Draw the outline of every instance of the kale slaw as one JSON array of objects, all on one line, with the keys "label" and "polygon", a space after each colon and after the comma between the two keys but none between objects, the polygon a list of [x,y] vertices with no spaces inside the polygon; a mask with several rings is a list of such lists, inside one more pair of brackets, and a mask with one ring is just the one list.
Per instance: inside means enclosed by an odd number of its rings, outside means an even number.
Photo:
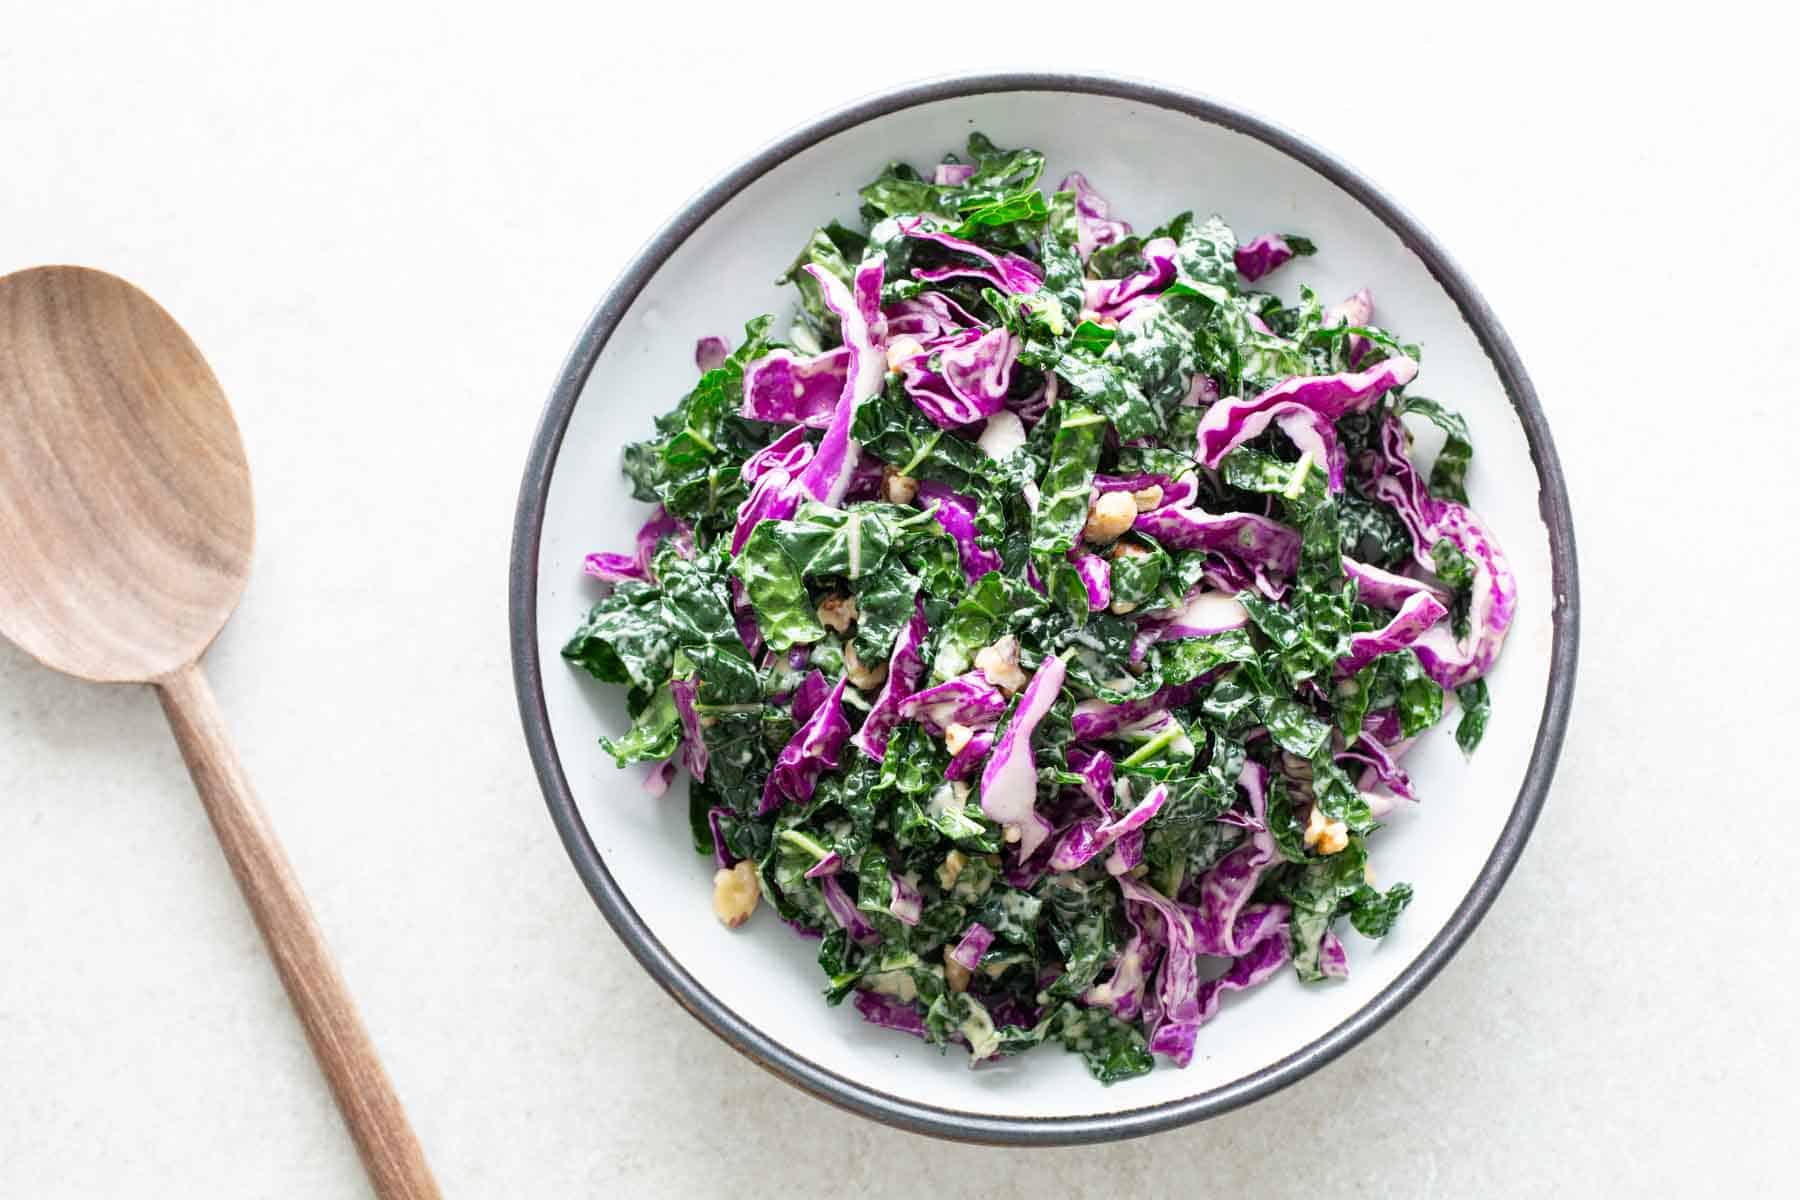
[{"label": "kale slaw", "polygon": [[[1412,897],[1408,885],[1373,886],[1366,841],[1386,815],[1417,800],[1400,758],[1455,697],[1458,743],[1472,752],[1488,720],[1486,682],[1517,603],[1511,572],[1463,490],[1472,446],[1455,412],[1407,393],[1420,353],[1377,325],[1367,291],[1327,307],[1304,287],[1295,305],[1245,286],[1315,248],[1295,234],[1238,241],[1221,219],[1183,216],[1138,237],[1079,174],[1046,196],[1037,151],[999,149],[978,134],[927,176],[897,163],[862,190],[864,232],[833,223],[815,233],[784,278],[799,291],[798,318],[782,340],[759,316],[736,348],[714,336],[696,346],[700,383],[624,459],[637,498],[659,505],[631,554],[591,554],[587,572],[611,585],[563,651],[601,680],[627,687],[632,729],[603,742],[621,765],[642,763],[656,795],[686,767],[695,848],[716,858],[715,911],[737,925],[762,901],[818,945],[827,1001],[984,1062],[1053,1040],[1077,1052],[1104,1083],[1145,1073],[1158,1055],[1184,1066],[1227,992],[1253,987],[1289,964],[1308,982],[1348,973],[1337,921],[1379,938]],[[1427,476],[1409,458],[1408,414],[1439,425],[1446,440]]]}]

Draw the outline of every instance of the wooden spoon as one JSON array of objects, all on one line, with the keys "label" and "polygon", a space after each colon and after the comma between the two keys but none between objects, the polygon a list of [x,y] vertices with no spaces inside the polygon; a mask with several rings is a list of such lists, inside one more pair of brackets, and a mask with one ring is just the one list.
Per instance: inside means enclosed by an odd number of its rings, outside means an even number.
[{"label": "wooden spoon", "polygon": [[250,568],[255,522],[248,469],[231,409],[215,377],[183,329],[147,295],[112,275],[80,268],[47,266],[0,278],[0,632],[48,667],[92,681],[148,683],[155,688],[230,867],[243,892],[379,1196],[408,1199],[440,1195],[420,1148],[295,877],[230,745],[219,711],[198,663],[241,597]]}]

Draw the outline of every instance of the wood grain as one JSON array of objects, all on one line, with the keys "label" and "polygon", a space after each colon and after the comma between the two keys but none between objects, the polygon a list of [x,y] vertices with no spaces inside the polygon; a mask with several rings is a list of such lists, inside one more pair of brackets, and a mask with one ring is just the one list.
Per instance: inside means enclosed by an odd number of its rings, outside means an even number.
[{"label": "wood grain", "polygon": [[0,278],[0,632],[52,668],[95,681],[153,683],[210,820],[378,1193],[387,1200],[421,1200],[439,1195],[420,1147],[284,854],[238,763],[198,661],[238,603],[249,573],[255,531],[249,472],[231,409],[212,371],[180,325],[142,291],[104,272],[48,266]]},{"label": "wood grain", "polygon": [[55,670],[101,681],[145,681],[199,658],[234,609],[249,576],[254,540],[254,512],[248,465],[227,399],[202,355],[173,318],[144,293],[111,275],[78,268],[49,266],[0,278],[0,583],[0,632]]},{"label": "wood grain", "polygon": [[184,667],[156,683],[158,695],[226,858],[250,908],[379,1195],[394,1200],[435,1197],[439,1194],[416,1138],[293,873],[231,747],[217,705],[198,665]]}]

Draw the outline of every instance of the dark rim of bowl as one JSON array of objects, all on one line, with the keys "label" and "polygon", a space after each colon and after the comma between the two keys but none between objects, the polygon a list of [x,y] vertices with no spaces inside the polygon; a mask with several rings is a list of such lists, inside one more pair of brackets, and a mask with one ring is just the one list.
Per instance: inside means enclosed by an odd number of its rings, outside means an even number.
[{"label": "dark rim of bowl", "polygon": [[[1291,132],[1226,105],[1151,83],[1089,74],[1001,73],[960,76],[912,84],[871,97],[813,121],[764,149],[706,188],[648,242],[594,310],[565,361],[534,436],[518,500],[510,562],[510,640],[516,691],[527,743],[556,827],[582,881],[627,947],[668,993],[730,1045],[792,1084],[845,1109],[906,1130],[962,1141],[1033,1146],[1094,1143],[1162,1131],[1233,1110],[1299,1080],[1359,1043],[1419,993],[1448,962],[1486,913],[1517,861],[1547,797],[1569,718],[1577,663],[1579,599],[1574,535],[1565,482],[1545,416],[1511,341],[1468,279],[1419,223],[1360,174]],[[1322,1038],[1252,1074],[1189,1098],[1119,1112],[1052,1118],[994,1116],[922,1104],[853,1082],[793,1052],[749,1023],[701,986],[654,936],[607,870],[577,808],[550,729],[538,652],[537,591],[540,541],[550,483],[566,428],[588,377],[615,326],[670,253],[738,192],[780,163],[836,133],[899,110],[944,100],[995,92],[1065,92],[1106,96],[1169,109],[1254,137],[1328,178],[1381,219],[1422,262],[1455,303],[1497,370],[1523,426],[1539,479],[1539,509],[1549,534],[1554,596],[1554,638],[1546,700],[1530,763],[1507,823],[1470,891],[1427,948],[1380,994]]]}]

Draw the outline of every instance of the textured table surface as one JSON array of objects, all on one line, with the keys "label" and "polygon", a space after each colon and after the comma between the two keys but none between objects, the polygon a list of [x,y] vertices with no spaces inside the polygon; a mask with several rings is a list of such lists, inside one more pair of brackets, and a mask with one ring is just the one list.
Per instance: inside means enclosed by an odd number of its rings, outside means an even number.
[{"label": "textured table surface", "polygon": [[[1503,1194],[1769,1190],[1784,1176],[1794,1050],[1791,885],[1796,472],[1797,90],[1777,43],[1721,4],[1634,28],[1584,23],[1571,5],[1478,20],[1443,7],[1381,15],[1289,6],[1265,16],[1110,19],[1090,7],[966,18],[901,10],[682,19],[604,16],[600,5],[447,6],[16,3],[0,3],[0,271],[61,260],[111,268],[159,297],[205,349],[237,408],[255,475],[260,533],[255,579],[208,665],[247,760],[445,1186],[455,1196],[842,1194],[1129,1195]],[[505,642],[505,560],[518,472],[544,392],[583,315],[651,228],[740,155],[823,109],[920,74],[1049,64],[1133,73],[1209,92],[1300,130],[1382,182],[1451,248],[1507,325],[1538,385],[1568,473],[1580,546],[1585,615],[1577,706],[1553,797],[1512,881],[1468,946],[1424,995],[1363,1046],[1292,1090],[1204,1126],[1108,1149],[1019,1152],[945,1146],[864,1123],[795,1092],[714,1040],[638,970],[583,892],[548,823],[517,727]],[[0,1195],[311,1196],[366,1194],[359,1167],[149,694],[69,682],[0,645]]]}]

